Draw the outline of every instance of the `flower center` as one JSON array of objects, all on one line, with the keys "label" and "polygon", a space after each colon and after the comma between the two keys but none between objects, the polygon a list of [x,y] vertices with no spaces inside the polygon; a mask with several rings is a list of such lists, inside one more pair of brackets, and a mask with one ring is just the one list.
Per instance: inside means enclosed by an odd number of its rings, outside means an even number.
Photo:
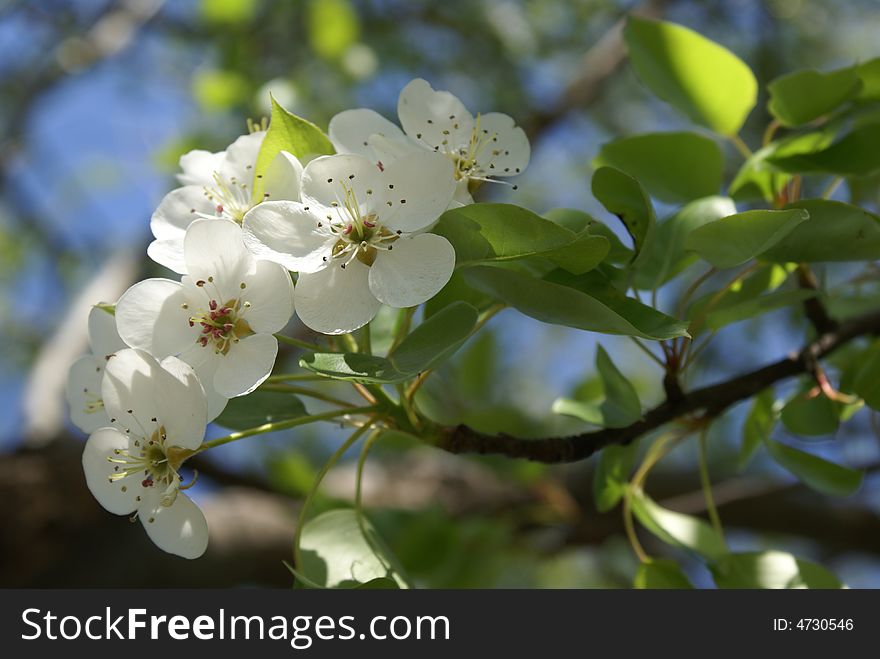
[{"label": "flower center", "polygon": [[[241,298],[236,298],[221,302],[206,291],[209,298],[207,309],[200,309],[189,318],[190,328],[198,325],[202,328],[200,336],[195,340],[203,347],[213,346],[215,353],[226,355],[233,344],[238,343],[241,339],[254,333],[250,326],[243,316],[251,306],[249,302],[242,302]],[[213,277],[208,280],[200,280],[195,283],[200,288],[205,289],[209,284],[213,284]],[[245,289],[246,285],[242,283],[240,288]]]},{"label": "flower center", "polygon": [[[341,182],[344,193],[343,198],[330,205],[338,211],[338,217],[334,218],[331,213],[326,216],[326,222],[319,221],[317,225],[318,231],[329,237],[336,238],[329,256],[322,257],[325,262],[329,260],[339,261],[343,269],[356,259],[369,267],[373,264],[379,251],[390,251],[402,232],[393,232],[382,225],[381,219],[376,212],[364,212],[351,185]],[[365,192],[370,196],[375,193],[369,189]],[[400,203],[406,203],[406,199],[401,199]],[[351,174],[349,180],[355,177]],[[393,183],[388,188],[393,189]],[[394,202],[388,201],[389,206]]]},{"label": "flower center", "polygon": [[218,171],[213,173],[214,185],[210,186],[204,186],[203,192],[207,199],[215,205],[215,215],[199,214],[200,216],[209,218],[216,217],[229,219],[241,224],[246,213],[253,207],[269,197],[269,193],[264,193],[263,198],[254,204],[249,185],[245,182],[240,181],[234,176],[225,180]]}]

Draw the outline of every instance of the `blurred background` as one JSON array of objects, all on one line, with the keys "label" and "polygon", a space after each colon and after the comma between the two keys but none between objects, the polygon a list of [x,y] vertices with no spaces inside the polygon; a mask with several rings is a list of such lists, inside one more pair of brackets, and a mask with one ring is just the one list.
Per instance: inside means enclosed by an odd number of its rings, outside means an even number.
[{"label": "blurred background", "polygon": [[[516,192],[499,185],[482,190],[483,198],[522,204],[538,212],[569,206],[609,219],[589,194],[590,161],[602,142],[624,134],[689,127],[686,121],[642,88],[625,62],[618,22],[630,10],[682,23],[723,44],[750,63],[762,83],[794,68],[829,68],[880,55],[880,11],[875,0],[448,0],[437,2],[405,0],[122,0],[0,1],[0,437],[0,586],[289,586],[288,560],[299,501],[340,436],[334,427],[314,428],[247,440],[212,451],[201,464],[196,496],[208,515],[212,538],[207,555],[194,563],[161,554],[138,527],[103,511],[86,490],[79,460],[84,436],[67,422],[62,392],[68,364],[86,349],[86,318],[91,303],[115,300],[134,280],[164,273],[145,258],[150,214],[173,183],[179,155],[192,148],[220,150],[246,130],[245,119],[267,116],[270,91],[285,107],[325,127],[333,113],[352,107],[368,106],[395,120],[398,91],[416,75],[458,95],[471,111],[507,111],[530,132],[534,157]],[[591,463],[559,467],[451,455],[391,439],[373,449],[365,478],[365,502],[377,527],[419,585],[430,587],[628,587],[637,564],[623,536],[619,510],[599,516],[590,497]],[[722,519],[735,549],[781,548],[821,561],[852,587],[880,587],[880,480],[870,473],[859,496],[835,501],[812,493],[760,457],[743,476],[734,468],[744,410],[739,406],[712,430],[711,468]],[[505,310],[426,386],[425,408],[484,429],[530,434],[579,428],[549,412],[554,398],[597,385],[592,366],[597,336],[547,326]],[[804,341],[804,327],[784,310],[722,331],[688,384],[713,381],[778,358]],[[686,443],[655,470],[647,490],[669,509],[703,513],[693,443]],[[810,442],[811,448],[846,464],[877,467],[880,446],[864,411],[832,437]],[[660,371],[630,344],[600,337],[618,365],[637,385],[646,405],[661,400]],[[348,460],[330,474],[319,498],[319,510],[352,500],[355,464]],[[767,121],[763,98],[742,135],[754,147]],[[679,555],[697,585],[712,583],[704,567]],[[650,552],[669,555],[670,550],[644,539]],[[741,160],[729,149],[730,174]]]}]

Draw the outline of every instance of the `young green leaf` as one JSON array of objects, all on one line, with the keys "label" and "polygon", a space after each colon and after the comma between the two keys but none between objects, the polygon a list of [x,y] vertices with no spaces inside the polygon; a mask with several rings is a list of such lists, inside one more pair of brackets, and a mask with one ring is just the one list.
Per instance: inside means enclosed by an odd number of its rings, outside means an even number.
[{"label": "young green leaf", "polygon": [[622,221],[633,241],[635,256],[633,263],[639,262],[640,254],[653,237],[656,221],[656,216],[650,199],[646,191],[638,181],[629,175],[612,167],[601,167],[595,171],[592,180],[592,191],[597,200],[611,213],[615,215]]},{"label": "young green leaf", "polygon": [[727,296],[706,315],[703,328],[713,331],[718,330],[731,324],[757,317],[776,310],[801,303],[817,295],[814,290],[791,290],[777,291],[752,297],[738,296]]},{"label": "young green leaf", "polygon": [[855,206],[841,202],[819,199],[801,201],[789,206],[790,209],[802,209],[808,213],[811,220],[795,228],[762,254],[761,259],[779,263],[792,262],[810,262],[874,260],[880,258],[880,217]]},{"label": "young green leaf", "polygon": [[724,541],[710,525],[702,519],[663,508],[644,494],[639,492],[633,494],[632,509],[639,522],[650,532],[667,544],[688,549],[711,561],[718,560],[727,553]]},{"label": "young green leaf", "polygon": [[775,154],[768,159],[777,168],[792,173],[831,174],[841,176],[866,176],[880,171],[880,123],[871,122],[858,125],[840,139],[823,149],[814,152],[792,155]]},{"label": "young green leaf", "polygon": [[860,488],[863,478],[862,472],[826,460],[818,456],[800,450],[773,440],[767,440],[766,445],[772,458],[779,464],[789,471],[807,486],[823,494],[830,496],[848,496],[854,493]]},{"label": "young green leaf", "polygon": [[843,587],[840,581],[830,572],[820,565],[798,558],[788,553],[776,551],[756,552],[728,554],[710,566],[716,584],[719,588],[730,589],[739,588],[762,589],[795,589],[799,588],[822,589],[838,589]]},{"label": "young green leaf", "polygon": [[714,140],[692,132],[669,132],[637,135],[618,139],[603,145],[593,163],[595,167],[608,166],[621,170],[641,182],[650,194],[659,199],[670,203],[685,202],[717,194],[721,185],[723,173],[723,156],[720,148]]},{"label": "young green leaf", "polygon": [[596,508],[600,512],[607,512],[616,506],[625,493],[629,478],[634,465],[638,449],[638,442],[633,442],[624,446],[616,445],[609,446],[602,450],[598,458],[593,478],[593,484],[592,489]]},{"label": "young green leaf", "polygon": [[736,213],[736,209],[730,198],[714,196],[696,200],[688,204],[668,218],[658,223],[654,238],[644,254],[635,274],[635,284],[639,289],[648,290],[658,288],[698,261],[698,257],[684,248],[685,239],[692,231],[708,223]]},{"label": "young green leaf", "polygon": [[770,112],[782,125],[790,127],[802,125],[829,113],[856,96],[862,87],[862,83],[855,67],[850,67],[825,73],[812,70],[796,71],[777,78],[768,84],[769,97],[768,108]]},{"label": "young green leaf", "polygon": [[794,230],[796,226],[807,220],[810,216],[808,212],[799,208],[784,210],[756,210],[735,214],[704,225],[691,232],[685,240],[685,248],[694,251],[717,268],[732,268],[762,254]]},{"label": "young green leaf", "polygon": [[880,100],[880,57],[878,57],[856,66],[856,73],[862,82],[862,86],[857,97],[859,101],[875,101]]},{"label": "young green leaf", "polygon": [[483,266],[479,266],[466,271],[465,277],[469,284],[489,295],[510,305],[526,315],[546,323],[566,326],[584,330],[612,334],[635,336],[648,339],[661,340],[687,334],[685,324],[631,299],[613,301],[614,308],[594,297],[569,287],[538,279],[517,271]]},{"label": "young green leaf", "polygon": [[233,430],[243,430],[260,426],[269,423],[293,419],[307,414],[305,407],[300,399],[291,394],[265,391],[256,391],[246,396],[230,399],[221,415],[214,422],[223,427]]},{"label": "young green leaf", "polygon": [[357,353],[306,353],[299,362],[302,367],[331,378],[365,383],[384,384],[403,382],[437,365],[452,355],[470,335],[478,319],[478,312],[465,302],[455,302],[440,310],[422,323],[406,337],[388,358]]},{"label": "young green leaf", "polygon": [[454,246],[456,253],[456,267],[461,268],[488,262],[521,259],[539,254],[544,254],[568,245],[576,239],[575,234],[558,224],[545,219],[524,208],[508,204],[483,203],[464,206],[446,211],[431,231],[444,237]]},{"label": "young green leaf", "polygon": [[603,237],[609,242],[610,248],[606,256],[607,260],[614,263],[623,264],[631,261],[633,254],[632,250],[625,246],[611,229],[604,224],[587,213],[579,210],[563,208],[551,210],[544,214],[545,218],[568,229],[578,235],[586,234],[597,237]]},{"label": "young green leaf", "polygon": [[393,580],[400,588],[407,588],[406,583],[402,577],[402,570],[395,559],[376,533],[369,521],[363,520],[364,530],[370,537],[365,537],[354,510],[348,509],[339,509],[323,513],[308,521],[303,528],[300,543],[303,564],[298,566],[299,570],[309,581],[328,588],[353,588],[363,586],[380,578]]},{"label": "young green leaf", "polygon": [[765,441],[769,440],[771,433],[777,422],[778,416],[774,408],[775,404],[775,395],[772,387],[764,390],[754,397],[752,404],[743,426],[741,447],[737,460],[737,465],[740,470],[744,469],[750,461],[758,447]]},{"label": "young green leaf", "polygon": [[868,406],[875,410],[880,409],[880,378],[878,374],[880,370],[880,341],[874,341],[861,356],[858,367],[853,377],[852,384],[852,389],[854,393],[861,397]]},{"label": "young green leaf", "polygon": [[693,589],[692,584],[676,562],[668,559],[653,559],[649,562],[640,564],[634,580],[634,588],[639,589]]},{"label": "young green leaf", "polygon": [[281,151],[286,151],[305,162],[317,156],[336,153],[328,137],[319,128],[309,121],[291,113],[281,106],[273,97],[272,99],[271,121],[258,155],[254,169],[254,200],[262,198],[262,179],[272,162]]},{"label": "young green leaf", "polygon": [[786,429],[797,435],[806,436],[820,436],[833,434],[839,426],[839,404],[832,401],[816,390],[801,390],[793,395],[786,403],[781,411],[781,420]]},{"label": "young green leaf", "polygon": [[729,50],[680,25],[630,16],[624,31],[624,37],[632,64],[641,81],[660,98],[671,104],[693,120],[723,135],[733,135],[737,133],[755,104],[757,96],[757,82],[750,68]]}]

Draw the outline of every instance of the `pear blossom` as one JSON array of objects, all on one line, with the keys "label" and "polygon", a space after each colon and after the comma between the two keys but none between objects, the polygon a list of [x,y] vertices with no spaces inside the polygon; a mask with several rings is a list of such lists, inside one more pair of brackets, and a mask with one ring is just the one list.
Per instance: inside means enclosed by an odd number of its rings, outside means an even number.
[{"label": "pear blossom", "polygon": [[187,274],[180,282],[161,278],[148,279],[135,284],[122,295],[116,307],[117,328],[122,339],[131,347],[145,350],[159,359],[172,355],[178,356],[193,367],[203,383],[208,399],[208,416],[213,419],[224,407],[227,399],[252,392],[271,373],[279,346],[273,334],[285,327],[293,312],[293,285],[288,271],[275,263],[257,260],[244,245],[241,226],[227,219],[201,219],[193,222],[186,231],[183,250]]},{"label": "pear blossom", "polygon": [[208,543],[208,523],[198,506],[182,491],[191,485],[183,485],[179,470],[181,463],[201,446],[206,426],[206,398],[202,387],[192,368],[172,356],[160,362],[142,350],[123,349],[108,359],[101,391],[109,419],[108,425],[94,431],[86,442],[82,462],[88,487],[99,503],[109,512],[120,515],[132,515],[139,519],[153,542],[164,551],[191,559],[203,555]]},{"label": "pear blossom", "polygon": [[435,91],[426,80],[418,78],[408,83],[401,92],[398,101],[398,115],[402,129],[373,110],[363,108],[348,110],[333,116],[329,126],[329,135],[338,152],[364,155],[384,165],[414,150],[426,150],[443,154],[454,163],[453,175],[457,185],[455,199],[458,205],[473,203],[470,191],[480,183],[502,177],[515,176],[525,170],[530,158],[530,145],[525,133],[509,115],[495,112],[473,116],[456,96],[447,91]]},{"label": "pear blossom", "polygon": [[425,232],[448,206],[454,194],[453,162],[435,153],[415,152],[396,160],[381,169],[364,156],[354,154],[325,156],[315,159],[305,167],[302,179],[302,202],[270,201],[259,205],[246,214],[243,224],[246,244],[258,257],[273,260],[298,273],[294,310],[303,323],[317,332],[336,334],[350,332],[370,322],[382,304],[398,308],[414,306],[430,299],[447,283],[454,269],[455,255],[452,245],[443,237]]},{"label": "pear blossom", "polygon": [[71,421],[85,433],[91,433],[101,427],[109,425],[109,418],[105,410],[101,392],[101,386],[106,362],[117,351],[127,347],[117,333],[115,319],[113,314],[97,306],[92,308],[88,320],[88,334],[91,353],[76,360],[70,368],[66,385],[66,396],[71,412]]},{"label": "pear blossom", "polygon": [[299,182],[303,167],[296,157],[285,151],[280,152],[271,163],[262,179],[259,192],[255,192],[254,168],[266,131],[258,131],[237,138],[225,151],[214,153],[202,150],[193,150],[180,157],[182,173],[177,176],[183,186],[169,192],[162,200],[151,218],[151,229],[155,239],[148,247],[148,255],[156,262],[180,274],[186,274],[183,252],[183,241],[187,227],[196,219],[221,218],[240,223],[246,212],[255,205],[267,199],[299,200]]}]

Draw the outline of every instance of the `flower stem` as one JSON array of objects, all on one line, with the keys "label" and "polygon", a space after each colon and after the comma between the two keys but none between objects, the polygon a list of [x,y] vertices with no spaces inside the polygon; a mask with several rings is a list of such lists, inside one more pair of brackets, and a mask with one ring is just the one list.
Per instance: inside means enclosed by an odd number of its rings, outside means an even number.
[{"label": "flower stem", "polygon": [[413,318],[418,306],[401,309],[395,324],[394,334],[394,338],[388,353],[393,352],[406,336],[409,332]]},{"label": "flower stem", "polygon": [[310,382],[315,381],[325,381],[331,379],[326,376],[319,375],[314,373],[300,373],[298,374],[283,374],[273,375],[266,379],[265,383],[278,383],[285,382],[306,381]]},{"label": "flower stem", "polygon": [[260,386],[260,391],[266,391],[295,394],[319,400],[343,407],[356,407],[353,403],[327,394],[304,387],[282,384],[265,384]]},{"label": "flower stem", "polygon": [[294,346],[312,352],[324,352],[327,350],[317,344],[286,336],[279,333],[277,333],[273,336],[279,341],[288,345]]},{"label": "flower stem", "polygon": [[714,500],[711,482],[708,470],[707,449],[707,437],[709,424],[705,424],[700,432],[699,439],[699,474],[706,504],[707,512],[713,527],[721,540],[724,542],[724,535],[722,525],[720,519]]},{"label": "flower stem", "polygon": [[738,135],[734,134],[729,136],[730,140],[742,156],[746,159],[750,158],[752,155],[752,151]]},{"label": "flower stem", "polygon": [[193,454],[199,453],[209,449],[255,435],[296,427],[318,421],[332,420],[342,416],[369,414],[377,412],[378,408],[374,406],[369,407],[349,408],[338,410],[333,410],[326,412],[298,417],[288,420],[264,424],[256,427],[237,432],[212,440],[203,443]]},{"label": "flower stem", "polygon": [[338,461],[371,427],[376,417],[372,417],[365,424],[360,427],[334,452],[323,466],[317,475],[314,482],[303,503],[298,518],[294,540],[294,562],[297,569],[301,569],[302,565],[300,544],[302,532],[305,523],[308,510],[316,494],[321,483],[328,472]]}]

